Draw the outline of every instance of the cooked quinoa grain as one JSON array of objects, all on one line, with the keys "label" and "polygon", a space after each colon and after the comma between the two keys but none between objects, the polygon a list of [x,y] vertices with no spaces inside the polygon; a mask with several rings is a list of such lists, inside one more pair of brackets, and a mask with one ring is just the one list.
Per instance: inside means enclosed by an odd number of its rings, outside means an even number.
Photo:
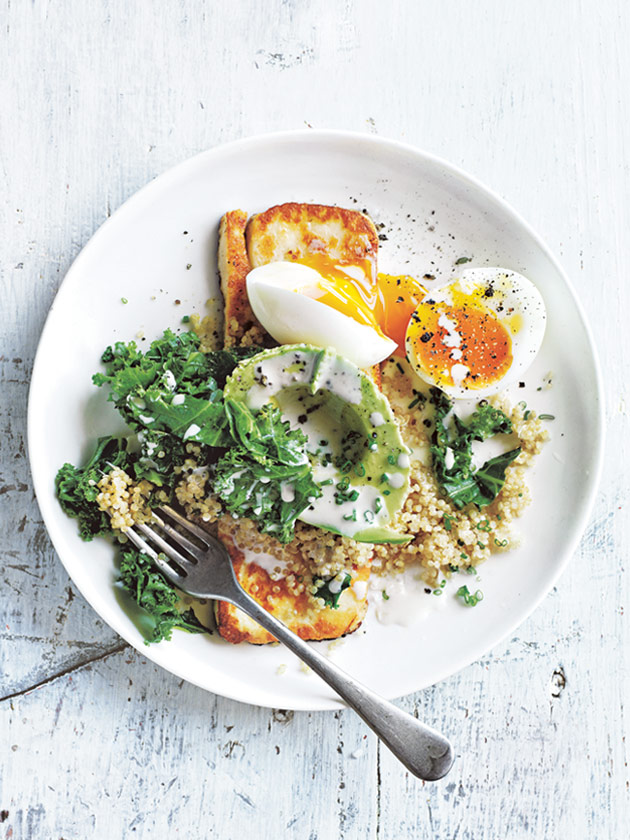
[{"label": "cooked quinoa grain", "polygon": [[124,532],[135,523],[148,521],[151,517],[151,512],[148,506],[148,497],[154,486],[145,480],[134,483],[133,479],[124,471],[119,468],[115,468],[101,478],[97,485],[100,492],[96,498],[99,508],[110,515],[112,530]]}]

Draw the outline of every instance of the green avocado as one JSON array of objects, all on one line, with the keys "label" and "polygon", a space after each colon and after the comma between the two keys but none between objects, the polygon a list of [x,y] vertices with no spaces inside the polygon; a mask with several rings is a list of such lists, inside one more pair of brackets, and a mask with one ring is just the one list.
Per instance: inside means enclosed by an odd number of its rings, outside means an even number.
[{"label": "green avocado", "polygon": [[346,359],[332,351],[300,344],[281,346],[264,351],[241,363],[227,380],[224,392],[226,398],[243,402],[253,411],[268,403],[277,405],[286,419],[306,434],[315,481],[320,485],[323,495],[304,511],[300,520],[359,541],[374,543],[404,543],[411,538],[391,530],[389,523],[402,506],[409,489],[409,452],[402,440],[389,403],[368,375]]}]

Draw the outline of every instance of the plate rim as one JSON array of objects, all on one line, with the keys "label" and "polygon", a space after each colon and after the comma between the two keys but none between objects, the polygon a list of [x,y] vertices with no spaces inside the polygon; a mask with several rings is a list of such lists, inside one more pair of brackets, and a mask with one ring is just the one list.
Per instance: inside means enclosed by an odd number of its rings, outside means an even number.
[{"label": "plate rim", "polygon": [[[43,521],[58,558],[75,586],[96,614],[128,644],[157,665],[204,690],[239,702],[266,708],[275,708],[270,703],[244,698],[239,693],[207,687],[179,670],[176,663],[164,665],[152,648],[142,649],[95,606],[76,582],[57,545],[54,526],[47,521],[42,503],[46,490],[44,481],[32,456],[35,447],[36,425],[33,394],[37,392],[37,384],[43,373],[43,344],[51,327],[54,310],[68,288],[67,280],[80,270],[87,250],[107,233],[111,225],[151,196],[154,190],[164,188],[207,159],[254,148],[261,143],[317,141],[322,144],[338,141],[347,142],[360,141],[379,149],[404,152],[436,166],[489,199],[536,244],[562,279],[580,318],[593,367],[597,407],[595,418],[596,429],[591,468],[592,479],[583,500],[579,517],[572,537],[567,543],[560,562],[547,582],[525,611],[517,616],[498,637],[470,658],[465,656],[439,671],[430,684],[422,685],[409,693],[425,690],[478,661],[499,645],[530,617],[557,583],[575,552],[589,522],[598,493],[602,474],[605,446],[605,399],[601,367],[592,331],[581,302],[569,277],[546,242],[531,226],[528,221],[499,194],[462,168],[441,157],[409,143],[363,132],[334,129],[294,129],[296,130],[266,132],[248,136],[212,147],[183,160],[156,176],[126,199],[97,229],[83,246],[68,269],[56,292],[39,337],[31,375],[28,398],[26,443],[34,491]],[[342,710],[346,704],[331,698],[318,701],[305,698],[303,702],[296,700],[282,707],[300,711]]]}]

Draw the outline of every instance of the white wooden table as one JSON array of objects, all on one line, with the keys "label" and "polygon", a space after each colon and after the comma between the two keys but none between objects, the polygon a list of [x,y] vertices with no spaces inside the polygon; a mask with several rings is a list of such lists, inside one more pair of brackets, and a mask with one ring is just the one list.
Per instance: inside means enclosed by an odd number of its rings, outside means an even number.
[{"label": "white wooden table", "polygon": [[[628,838],[630,809],[627,720],[630,694],[628,477],[628,254],[630,250],[630,8],[625,0],[398,0],[394,2],[305,0],[161,0],[144,4],[115,0],[4,0],[0,14],[0,216],[2,228],[0,467],[2,547],[0,838],[120,838],[127,837],[363,839],[444,838]],[[352,713],[297,713],[250,708],[185,685],[121,642],[74,590],[50,544],[32,493],[24,441],[27,392],[32,361],[47,310],[71,261],[107,216],[150,178],[200,150],[244,135],[304,125],[362,130],[408,141],[461,165],[507,198],[546,238],[569,273],[590,316],[603,362],[608,398],[608,456],[595,515],[568,572],[534,615],[491,655],[434,688],[400,702],[451,735],[460,755],[448,779],[426,786],[405,773]]]}]

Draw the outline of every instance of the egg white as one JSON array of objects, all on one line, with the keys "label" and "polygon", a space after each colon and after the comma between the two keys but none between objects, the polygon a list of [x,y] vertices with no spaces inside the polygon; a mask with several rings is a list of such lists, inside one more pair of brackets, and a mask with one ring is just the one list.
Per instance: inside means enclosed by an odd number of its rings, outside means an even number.
[{"label": "egg white", "polygon": [[[428,293],[424,300],[452,304],[454,292],[470,295],[484,291],[483,305],[492,311],[500,322],[506,327],[511,337],[513,361],[504,375],[492,383],[480,388],[468,387],[465,383],[466,368],[460,364],[454,364],[450,371],[455,384],[451,385],[440,383],[426,371],[416,357],[413,343],[410,339],[413,329],[413,318],[407,333],[406,347],[409,360],[420,378],[430,384],[435,385],[453,398],[481,398],[497,393],[511,382],[522,378],[538,353],[544,337],[546,322],[546,312],[543,298],[531,281],[519,273],[501,267],[482,267],[463,270],[460,277]],[[519,322],[517,330],[513,329],[515,315]],[[486,297],[485,290],[492,290],[492,294]]]},{"label": "egg white", "polygon": [[251,307],[256,317],[268,333],[281,344],[305,343],[324,348],[331,348],[361,368],[371,367],[389,356],[397,346],[395,342],[381,335],[369,326],[365,325],[321,302],[307,296],[308,292],[321,288],[322,277],[314,268],[297,263],[278,261],[255,268],[247,276],[247,291]]}]

